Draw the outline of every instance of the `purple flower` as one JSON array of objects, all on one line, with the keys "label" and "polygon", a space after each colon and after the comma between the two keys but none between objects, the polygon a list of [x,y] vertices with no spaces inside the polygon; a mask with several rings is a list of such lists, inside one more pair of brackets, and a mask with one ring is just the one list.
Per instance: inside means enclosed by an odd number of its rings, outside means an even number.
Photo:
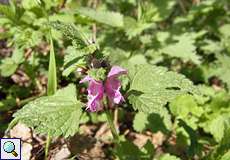
[{"label": "purple flower", "polygon": [[104,89],[102,81],[99,81],[95,80],[89,76],[86,76],[85,78],[80,81],[80,83],[89,82],[88,89],[87,88],[88,94],[88,99],[87,108],[85,109],[89,109],[92,112],[94,112],[102,109],[103,107],[103,101],[102,103],[104,93]]},{"label": "purple flower", "polygon": [[108,97],[110,104],[118,104],[123,101],[124,101],[124,99],[121,93],[120,94],[121,83],[119,79],[118,78],[119,76],[123,74],[127,74],[127,70],[124,69],[118,66],[113,66],[107,76],[107,78],[105,84],[105,91]]},{"label": "purple flower", "polygon": [[120,92],[121,84],[120,80],[118,80],[118,77],[123,74],[127,74],[127,70],[124,69],[118,66],[113,66],[107,76],[107,78],[105,84],[105,91],[104,90],[103,82],[99,80],[96,80],[89,76],[87,76],[83,79],[80,82],[80,83],[89,82],[88,89],[87,88],[88,94],[88,101],[86,110],[87,109],[88,109],[93,112],[103,109],[103,101],[104,91],[108,97],[110,105],[117,104],[125,100]]}]

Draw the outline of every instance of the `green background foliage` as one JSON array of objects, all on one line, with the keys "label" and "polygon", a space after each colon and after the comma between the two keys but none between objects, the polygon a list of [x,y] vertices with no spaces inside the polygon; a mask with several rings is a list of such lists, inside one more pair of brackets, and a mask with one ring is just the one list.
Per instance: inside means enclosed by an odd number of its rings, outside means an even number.
[{"label": "green background foliage", "polygon": [[[111,154],[110,158],[131,159],[181,160],[186,159],[225,160],[230,159],[230,91],[230,0],[118,0],[114,1],[110,0],[26,0],[16,1],[12,0],[5,4],[0,3],[0,132],[2,136],[12,127],[19,122],[23,122],[39,134],[55,137],[68,137],[81,133],[78,126],[92,124],[98,126],[106,121],[104,112],[89,113],[84,110],[87,97],[86,85],[78,83],[87,74],[98,80],[104,80],[111,66],[118,65],[128,70],[128,75],[120,77],[122,87],[121,91],[126,101],[114,107],[119,110],[118,118],[121,142],[116,146],[109,146],[107,150]],[[160,132],[165,138],[162,144],[158,146],[149,140],[141,147],[136,145],[130,135],[135,134],[148,135],[150,132],[152,136]],[[129,134],[125,135],[122,129],[124,125]]]}]

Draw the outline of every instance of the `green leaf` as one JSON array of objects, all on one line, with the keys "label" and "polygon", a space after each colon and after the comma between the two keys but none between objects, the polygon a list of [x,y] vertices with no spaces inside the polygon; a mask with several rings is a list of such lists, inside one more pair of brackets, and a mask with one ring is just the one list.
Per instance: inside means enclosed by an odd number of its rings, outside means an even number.
[{"label": "green leaf", "polygon": [[176,98],[176,99],[171,102],[173,103],[170,103],[170,109],[172,113],[176,116],[179,116],[184,118],[188,116],[190,114],[192,114],[198,117],[200,117],[203,112],[204,112],[202,108],[198,106],[194,99],[191,95],[183,95]]},{"label": "green leaf", "polygon": [[220,160],[229,160],[230,158],[230,151],[229,151],[223,155]]},{"label": "green leaf", "polygon": [[225,130],[228,128],[229,128],[230,122],[230,116],[226,114],[222,115],[220,115],[214,119],[210,122],[209,129],[211,133],[214,137],[217,142],[220,142],[222,139],[224,135]]},{"label": "green leaf", "polygon": [[88,75],[92,77],[94,79],[98,80],[102,80],[103,81],[106,77],[105,73],[106,75],[106,70],[104,68],[100,68],[98,69],[92,69],[88,71]]},{"label": "green leaf", "polygon": [[9,5],[4,5],[0,4],[0,14],[1,14],[13,22],[12,24],[15,25],[17,25],[25,11],[23,8],[18,7],[15,1],[9,1]]},{"label": "green leaf", "polygon": [[86,36],[82,30],[78,27],[73,24],[66,24],[61,22],[55,21],[57,22],[51,22],[50,25],[57,30],[61,31],[64,36],[69,39],[73,41],[73,45],[74,44],[78,45],[78,48],[83,48],[87,46],[88,44],[89,46],[89,42]]},{"label": "green leaf", "polygon": [[146,129],[146,126],[148,122],[147,115],[143,112],[138,112],[135,116],[133,122],[133,127],[136,131],[141,132],[145,129]]},{"label": "green leaf", "polygon": [[178,96],[184,94],[189,93],[193,94],[198,93],[197,89],[192,83],[190,80],[186,79],[186,77],[182,75],[175,72],[169,71],[168,72],[166,68],[161,67],[146,65],[138,65],[135,74],[132,78],[131,76],[130,93],[129,100],[135,109],[148,113],[151,112],[155,112],[159,113],[165,111],[162,111],[162,107],[166,104],[171,101]]},{"label": "green leaf", "polygon": [[181,159],[177,157],[169,154],[165,154],[163,155],[158,159],[161,160],[179,160]]},{"label": "green leaf", "polygon": [[16,48],[13,53],[12,58],[11,56],[12,60],[14,60],[15,63],[18,64],[22,63],[24,60],[24,49],[22,48]]},{"label": "green leaf", "polygon": [[45,134],[49,134],[52,136],[62,136],[66,137],[73,136],[78,130],[81,114],[82,116],[82,111],[81,107],[84,105],[82,103],[76,100],[76,91],[75,86],[72,84],[60,90],[59,90],[52,96],[47,96],[39,98],[31,102],[26,105],[21,109],[14,114],[15,119],[12,121],[10,126],[14,125],[17,122],[21,122],[29,126],[34,128],[37,133]]},{"label": "green leaf", "polygon": [[218,55],[217,57],[218,61],[217,59],[217,65],[218,63],[220,67],[217,70],[215,67],[215,70],[213,74],[218,76],[222,81],[226,83],[228,88],[230,89],[230,62],[229,64],[230,60],[230,57],[226,55]]},{"label": "green leaf", "polygon": [[185,61],[191,61],[195,63],[196,64],[200,64],[200,58],[196,53],[196,48],[194,44],[195,41],[194,40],[192,36],[188,34],[182,34],[184,35],[180,36],[176,39],[178,42],[168,45],[162,49],[162,52],[172,57],[175,57],[180,58]]},{"label": "green leaf", "polygon": [[15,14],[11,7],[7,5],[4,5],[0,4],[0,13],[7,17],[9,19],[14,20],[14,16]]},{"label": "green leaf", "polygon": [[64,70],[62,74],[65,76],[67,76],[72,72],[74,72],[77,68],[81,66],[85,66],[86,65],[86,61],[84,55],[84,53],[76,50],[74,47],[70,46],[66,49],[66,51],[64,59]]},{"label": "green leaf", "polygon": [[152,159],[154,151],[154,148],[151,142],[147,142],[143,147],[142,149],[139,149],[136,145],[131,142],[126,140],[122,140],[117,146],[115,151],[116,153],[116,157],[117,155],[120,160],[148,160]]},{"label": "green leaf", "polygon": [[189,157],[193,157],[196,154],[198,154],[198,156],[201,149],[202,146],[199,144],[198,140],[198,136],[195,130],[194,130],[189,126],[186,124],[186,122],[180,119],[179,120],[179,126],[183,127],[189,136],[191,143],[190,141],[190,145],[188,149],[188,155]]},{"label": "green leaf", "polygon": [[148,114],[143,112],[139,112],[135,115],[133,123],[133,127],[136,131],[141,132],[147,129],[151,130],[153,132],[162,131],[160,132],[167,133],[170,129],[171,131],[172,126],[171,117],[166,108],[164,108],[160,111],[162,112],[156,112],[159,114],[153,113],[148,113]]},{"label": "green leaf", "polygon": [[153,16],[151,16],[153,21],[161,21],[165,19],[170,15],[173,10],[174,7],[176,3],[174,0],[165,0],[163,1],[153,0],[153,6],[150,5],[151,8],[150,9],[153,13],[150,12],[149,14]]},{"label": "green leaf", "polygon": [[135,146],[132,142],[126,141],[122,142],[120,142],[116,150],[117,153],[116,154],[119,158],[121,160],[139,160],[142,154],[142,153],[137,146]]},{"label": "green leaf", "polygon": [[209,155],[204,158],[204,160],[220,160],[224,159],[224,160],[228,158],[229,156],[230,145],[229,141],[230,137],[230,129],[229,127],[225,129],[224,134],[224,135],[221,141]]},{"label": "green leaf", "polygon": [[52,95],[56,92],[57,88],[57,78],[56,67],[56,63],[54,49],[53,42],[51,34],[51,31],[50,33],[50,37],[49,35],[50,40],[50,44],[51,48],[50,49],[49,64],[48,78],[47,93],[48,95]]},{"label": "green leaf", "polygon": [[150,140],[148,140],[144,146],[143,145],[142,152],[143,152],[151,157],[152,160],[153,155],[154,157],[155,150],[154,146]]},{"label": "green leaf", "polygon": [[150,27],[154,25],[152,23],[148,23],[140,21],[136,21],[134,18],[130,17],[125,17],[124,22],[125,26],[124,30],[125,29],[126,34],[128,37],[130,39],[140,34],[146,29],[150,28]]},{"label": "green leaf", "polygon": [[91,19],[96,21],[102,23],[112,26],[117,27],[122,27],[123,25],[123,15],[120,14],[120,13],[108,11],[96,10],[90,8],[86,8],[82,7],[77,9],[77,13],[80,13],[78,14],[86,16],[90,18],[91,18]]},{"label": "green leaf", "polygon": [[11,58],[4,58],[6,59],[2,60],[2,64],[0,66],[1,76],[7,77],[12,75],[16,70],[18,66],[18,64]]}]

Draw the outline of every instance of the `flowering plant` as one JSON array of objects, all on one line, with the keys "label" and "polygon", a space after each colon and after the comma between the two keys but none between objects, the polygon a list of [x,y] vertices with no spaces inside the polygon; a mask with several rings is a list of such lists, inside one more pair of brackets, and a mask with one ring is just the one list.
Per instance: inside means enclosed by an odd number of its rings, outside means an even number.
[{"label": "flowering plant", "polygon": [[120,94],[121,83],[118,79],[118,75],[119,76],[123,74],[127,74],[127,70],[124,69],[118,66],[113,66],[107,76],[106,80],[104,85],[102,81],[100,81],[96,80],[89,76],[86,76],[82,81],[81,79],[80,83],[87,82],[89,82],[88,91],[88,98],[87,109],[88,109],[93,112],[100,110],[102,110],[104,105],[103,102],[103,97],[106,96],[107,96],[110,105],[108,106],[113,106],[114,104],[118,104],[123,101],[124,101],[124,99],[121,93]]},{"label": "flowering plant", "polygon": [[[40,157],[34,157],[38,159],[52,157],[53,153],[64,143],[72,149],[73,136],[88,137],[83,139],[84,143],[88,143],[86,139],[90,138],[97,144],[101,144],[100,148],[108,159],[135,160],[160,160],[191,159],[228,160],[230,156],[229,145],[230,125],[230,100],[229,96],[230,82],[230,55],[230,35],[229,0],[162,0],[146,0],[142,1],[136,0],[77,0],[4,0],[4,5],[0,2],[0,115],[0,135],[8,136],[17,127],[18,123],[24,123],[34,133],[32,138],[34,150],[38,150]],[[71,155],[78,154],[77,159],[80,154],[71,151]],[[40,154],[43,147],[45,153]]]}]

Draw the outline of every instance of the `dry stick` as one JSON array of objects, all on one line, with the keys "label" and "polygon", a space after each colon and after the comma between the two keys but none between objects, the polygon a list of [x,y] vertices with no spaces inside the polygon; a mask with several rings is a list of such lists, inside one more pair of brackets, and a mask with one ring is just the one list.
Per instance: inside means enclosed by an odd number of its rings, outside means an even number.
[{"label": "dry stick", "polygon": [[114,118],[113,122],[115,126],[116,129],[118,130],[119,129],[118,124],[118,108],[116,107],[114,111]]},{"label": "dry stick", "polygon": [[65,8],[65,3],[66,5],[67,0],[62,0],[59,6],[59,9]]},{"label": "dry stick", "polygon": [[[92,27],[92,30],[93,34],[92,39],[93,43],[96,43],[96,38],[97,30],[96,23],[94,23]],[[96,9],[98,1],[96,0],[93,1],[93,6],[91,6],[95,9]]]},{"label": "dry stick", "polygon": [[200,0],[193,0],[193,4],[198,5],[200,4]]},{"label": "dry stick", "polygon": [[186,9],[182,0],[178,0],[178,2],[184,14],[188,13],[187,12]]}]

